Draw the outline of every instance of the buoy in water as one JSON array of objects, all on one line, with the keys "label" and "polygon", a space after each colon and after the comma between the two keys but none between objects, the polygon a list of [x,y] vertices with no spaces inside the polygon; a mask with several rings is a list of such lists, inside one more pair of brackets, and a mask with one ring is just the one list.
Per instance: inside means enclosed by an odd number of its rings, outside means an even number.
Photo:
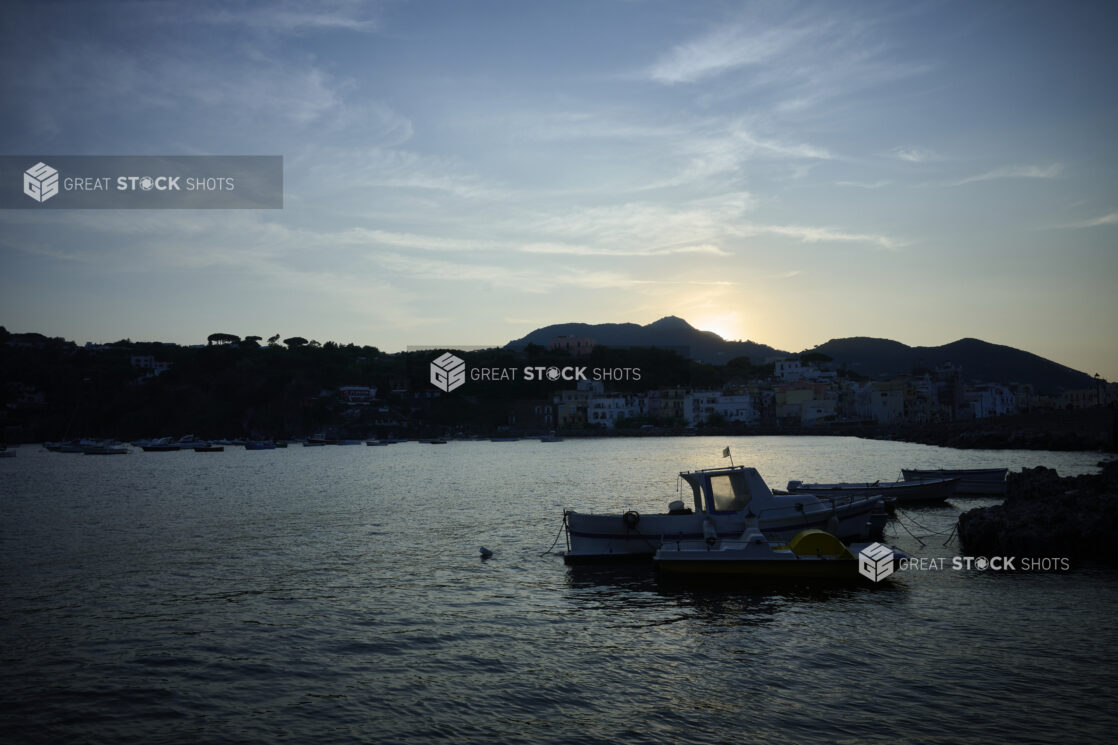
[{"label": "buoy in water", "polygon": [[493,551],[483,546],[480,549],[480,555],[483,560],[488,559],[493,556]]}]

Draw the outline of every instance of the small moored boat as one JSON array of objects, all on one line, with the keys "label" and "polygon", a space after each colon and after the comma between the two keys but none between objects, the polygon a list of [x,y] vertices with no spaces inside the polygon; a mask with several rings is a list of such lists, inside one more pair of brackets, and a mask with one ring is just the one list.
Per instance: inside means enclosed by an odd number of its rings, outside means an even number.
[{"label": "small moored boat", "polygon": [[926,503],[941,502],[953,496],[958,478],[940,478],[916,481],[857,483],[804,483],[800,481],[789,481],[787,485],[788,493],[809,493],[821,496],[827,496],[835,494],[854,495],[877,495],[893,500],[898,504]]},{"label": "small moored boat", "polygon": [[754,467],[732,466],[679,473],[692,490],[692,508],[679,499],[669,504],[669,513],[639,515],[634,509],[621,514],[590,514],[568,511],[564,515],[568,546],[565,563],[623,560],[649,560],[662,543],[705,538],[705,523],[713,526],[719,538],[736,538],[742,534],[750,518],[757,517],[764,533],[774,540],[790,541],[800,531],[810,528],[825,530],[845,542],[878,539],[888,519],[881,497],[852,495],[774,494]]},{"label": "small moored boat", "polygon": [[916,481],[941,478],[955,478],[959,479],[955,489],[956,494],[961,494],[991,496],[1005,496],[1007,468],[987,468],[985,469],[902,469],[902,475],[905,481]]},{"label": "small moored boat", "polygon": [[107,442],[85,446],[83,450],[83,454],[88,455],[113,455],[128,454],[130,451],[120,443],[116,441]]},{"label": "small moored boat", "polygon": [[180,450],[179,446],[171,441],[171,437],[164,437],[145,441],[141,441],[138,443],[144,452],[176,452]]}]

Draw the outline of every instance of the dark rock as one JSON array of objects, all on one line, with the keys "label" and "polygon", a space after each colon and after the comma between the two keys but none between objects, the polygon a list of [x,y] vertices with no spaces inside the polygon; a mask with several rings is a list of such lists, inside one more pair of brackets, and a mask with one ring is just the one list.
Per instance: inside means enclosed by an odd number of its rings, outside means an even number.
[{"label": "dark rock", "polygon": [[1043,467],[1008,474],[1006,499],[1002,505],[970,510],[959,517],[958,531],[963,547],[971,556],[1067,557],[1074,562],[1086,560],[1118,565],[1118,554],[1111,545],[1118,536],[1118,460],[1104,464],[1100,474],[1061,478],[1055,470]]}]

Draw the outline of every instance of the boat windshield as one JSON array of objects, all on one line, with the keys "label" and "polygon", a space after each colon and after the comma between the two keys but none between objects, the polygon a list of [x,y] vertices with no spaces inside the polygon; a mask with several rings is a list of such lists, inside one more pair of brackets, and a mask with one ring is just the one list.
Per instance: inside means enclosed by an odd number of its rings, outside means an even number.
[{"label": "boat windshield", "polygon": [[711,495],[714,512],[737,512],[743,510],[749,502],[751,498],[746,481],[743,474],[739,472],[726,474],[712,475],[710,479]]}]

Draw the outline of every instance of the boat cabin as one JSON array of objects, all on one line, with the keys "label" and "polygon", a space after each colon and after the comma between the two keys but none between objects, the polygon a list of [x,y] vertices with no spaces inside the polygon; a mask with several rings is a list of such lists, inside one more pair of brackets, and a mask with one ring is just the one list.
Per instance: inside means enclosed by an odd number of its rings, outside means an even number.
[{"label": "boat cabin", "polygon": [[692,487],[695,512],[704,512],[712,514],[741,512],[752,504],[752,511],[756,514],[773,504],[773,494],[756,469],[744,465],[724,468],[706,469],[680,473],[680,477]]}]

